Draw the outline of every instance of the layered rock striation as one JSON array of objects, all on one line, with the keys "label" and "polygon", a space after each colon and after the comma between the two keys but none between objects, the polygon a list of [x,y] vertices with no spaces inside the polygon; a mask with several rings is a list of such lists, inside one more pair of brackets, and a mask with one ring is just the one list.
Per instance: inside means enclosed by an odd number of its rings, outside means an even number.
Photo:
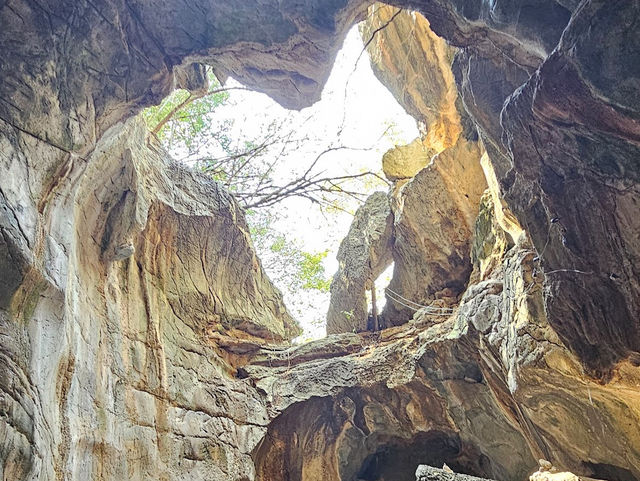
[{"label": "layered rock striation", "polygon": [[[396,147],[385,153],[382,160],[384,173],[393,184],[390,194],[393,224],[390,248],[394,264],[393,277],[386,291],[386,303],[381,318],[382,325],[390,326],[405,323],[422,307],[436,303],[441,308],[447,308],[458,303],[467,286],[472,269],[471,252],[474,223],[478,214],[480,199],[487,185],[481,162],[484,149],[464,113],[455,82],[452,65],[455,50],[432,31],[427,20],[422,15],[375,3],[370,9],[371,15],[361,28],[376,74],[387,85],[407,111],[415,117],[423,134],[410,144]],[[354,328],[359,331],[366,320],[366,309],[359,309],[356,316],[342,323],[340,331],[331,326],[328,332],[350,332]],[[333,294],[329,322],[335,305],[344,304],[342,292],[340,298]],[[356,217],[352,229],[358,230]]]},{"label": "layered rock striation", "polygon": [[[282,352],[275,359],[272,351],[258,352],[243,369],[255,385],[267,393],[269,404],[282,413],[269,426],[267,436],[254,455],[259,479],[374,479],[379,480],[412,479],[417,459],[434,466],[449,465],[455,471],[495,479],[524,479],[536,469],[538,459],[552,459],[554,464],[583,476],[607,479],[634,479],[640,468],[637,431],[639,416],[638,369],[627,362],[619,365],[614,377],[606,384],[587,376],[579,358],[567,348],[544,316],[544,280],[539,274],[536,254],[525,235],[514,245],[492,241],[504,234],[486,195],[483,210],[490,210],[475,226],[495,248],[478,255],[472,282],[452,315],[444,318],[423,310],[408,323],[370,335],[344,334]],[[493,260],[491,268],[481,269],[481,261]]]},{"label": "layered rock striation", "polygon": [[389,198],[385,192],[376,192],[370,196],[357,211],[347,236],[342,242],[338,252],[339,269],[333,279],[331,286],[331,300],[327,317],[327,333],[332,334],[348,332],[359,332],[367,330],[368,306],[366,294],[373,288],[376,280],[392,262],[391,244],[393,240],[392,227],[393,220]]},{"label": "layered rock striation", "polygon": [[317,100],[342,37],[369,5],[359,1],[281,2],[48,1],[0,0],[0,429],[0,472],[4,480],[159,479],[272,480],[413,479],[417,464],[427,463],[493,479],[525,479],[543,458],[578,475],[623,481],[640,478],[640,401],[637,188],[640,8],[635,1],[503,0],[493,2],[394,0],[395,7],[411,8],[424,15],[379,9],[380,18],[369,26],[375,69],[424,128],[418,158],[394,172],[392,247],[396,268],[394,290],[422,304],[445,298],[451,314],[436,317],[430,309],[396,313],[398,325],[376,335],[347,333],[296,348],[282,345],[297,329],[254,254],[242,213],[231,196],[212,181],[172,163],[132,117],[179,86],[194,90],[206,87],[200,62],[211,64],[220,78],[230,75],[294,108]]},{"label": "layered rock striation", "polygon": [[[242,211],[231,196],[210,179],[179,166],[147,140],[146,126],[134,118],[121,128],[107,132],[98,143],[82,175],[57,194],[50,215],[56,229],[41,240],[47,270],[38,273],[32,266],[1,319],[3,374],[1,378],[3,423],[3,474],[6,479],[122,479],[203,477],[210,471],[218,477],[250,475],[253,466],[249,455],[213,437],[231,435],[237,428],[246,433],[247,452],[260,438],[260,427],[267,417],[255,393],[225,380],[229,368],[206,340],[219,330],[234,338],[284,340],[299,331],[256,258]],[[180,459],[200,460],[206,450],[203,464],[184,462]]]}]

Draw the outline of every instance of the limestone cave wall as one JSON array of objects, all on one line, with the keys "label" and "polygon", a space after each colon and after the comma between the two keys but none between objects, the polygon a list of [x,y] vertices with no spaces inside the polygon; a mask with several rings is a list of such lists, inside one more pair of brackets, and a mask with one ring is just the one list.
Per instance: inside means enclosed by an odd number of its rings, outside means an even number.
[{"label": "limestone cave wall", "polygon": [[347,29],[367,14],[368,2],[353,0],[278,2],[122,0],[74,1],[0,0],[0,324],[0,474],[7,480],[159,479],[168,480],[385,480],[407,478],[418,463],[446,464],[459,471],[506,480],[525,479],[541,457],[583,476],[625,481],[640,478],[640,331],[638,189],[640,7],[637,2],[594,0],[394,0],[363,28],[375,70],[409,112],[421,122],[422,135],[413,147],[387,157],[385,173],[396,182],[389,198],[393,219],[391,247],[397,270],[391,288],[423,304],[439,299],[451,311],[446,317],[425,308],[413,313],[389,303],[389,327],[378,334],[344,333],[294,348],[285,344],[298,330],[255,255],[241,208],[219,185],[172,162],[134,116],[178,86],[196,90],[206,87],[201,63],[211,64],[220,79],[230,75],[296,109],[316,100]]}]

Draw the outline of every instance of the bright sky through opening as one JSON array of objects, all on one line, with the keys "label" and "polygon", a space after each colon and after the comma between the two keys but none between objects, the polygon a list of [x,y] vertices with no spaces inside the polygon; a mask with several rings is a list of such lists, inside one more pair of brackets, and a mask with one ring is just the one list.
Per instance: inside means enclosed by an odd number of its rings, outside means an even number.
[{"label": "bright sky through opening", "polygon": [[[415,120],[406,113],[391,94],[376,78],[371,68],[368,55],[362,54],[363,42],[356,26],[350,31],[338,56],[319,102],[298,112],[286,110],[266,95],[249,91],[234,91],[227,105],[215,114],[235,118],[233,136],[255,137],[275,120],[284,120],[297,129],[299,137],[306,136],[323,139],[327,143],[349,147],[323,156],[322,167],[328,174],[337,176],[365,170],[381,171],[382,154],[393,146],[409,143],[419,135]],[[323,214],[320,209],[304,199],[294,197],[286,200],[278,207],[284,215],[275,228],[293,238],[308,251],[329,251],[324,263],[327,275],[331,277],[338,267],[336,256],[340,242],[348,230],[353,217],[346,212],[332,212],[330,216]],[[301,340],[323,337],[325,332],[325,318],[329,301],[329,293],[318,294],[307,300],[309,307],[296,315],[304,331]],[[292,171],[307,166],[320,152],[317,144],[310,142],[305,147],[289,154],[279,168]],[[391,276],[388,270],[379,280],[379,302],[384,302],[383,289]],[[297,300],[283,290],[287,305],[293,305]],[[356,211],[357,203],[346,204],[347,211]],[[372,190],[386,190],[386,185],[380,184]],[[238,85],[231,79],[227,86]],[[308,295],[304,292],[293,295]],[[286,175],[292,172],[281,172]]]}]

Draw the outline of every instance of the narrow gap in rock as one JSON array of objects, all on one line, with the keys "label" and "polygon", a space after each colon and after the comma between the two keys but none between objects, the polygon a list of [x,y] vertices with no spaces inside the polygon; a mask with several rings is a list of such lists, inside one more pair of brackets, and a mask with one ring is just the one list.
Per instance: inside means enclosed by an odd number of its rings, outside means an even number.
[{"label": "narrow gap in rock", "polygon": [[[419,134],[415,119],[408,115],[376,77],[372,71],[358,26],[353,26],[340,51],[319,102],[298,112],[285,109],[264,94],[247,90],[230,78],[223,87],[209,70],[210,94],[177,91],[159,105],[146,110],[144,115],[150,128],[173,157],[197,170],[205,173],[227,187],[244,209],[255,248],[266,273],[282,293],[289,312],[300,322],[303,332],[295,342],[304,342],[324,336],[331,278],[338,267],[336,256],[340,242],[348,230],[354,213],[373,191],[389,191],[389,185],[381,166],[381,155],[392,147],[410,142]],[[379,310],[385,306],[384,290],[378,293]]]}]

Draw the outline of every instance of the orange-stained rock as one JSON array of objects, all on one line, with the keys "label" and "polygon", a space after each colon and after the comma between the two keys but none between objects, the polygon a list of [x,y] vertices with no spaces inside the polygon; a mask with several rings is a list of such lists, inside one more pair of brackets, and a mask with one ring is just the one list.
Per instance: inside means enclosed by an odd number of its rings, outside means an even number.
[{"label": "orange-stained rock", "polygon": [[[454,145],[462,131],[461,118],[457,107],[458,93],[451,67],[455,50],[433,32],[427,19],[417,12],[401,11],[397,16],[398,8],[377,3],[370,7],[367,21],[362,24],[361,35],[366,42],[374,35],[368,49],[372,66],[376,75],[392,93],[409,114],[416,118],[422,131],[425,148],[436,153]],[[384,26],[380,31],[374,32]]]},{"label": "orange-stained rock", "polygon": [[382,160],[383,171],[388,180],[397,181],[411,179],[421,170],[428,165],[436,151],[426,146],[423,138],[417,138],[409,144],[397,146],[391,149],[384,154]]}]

